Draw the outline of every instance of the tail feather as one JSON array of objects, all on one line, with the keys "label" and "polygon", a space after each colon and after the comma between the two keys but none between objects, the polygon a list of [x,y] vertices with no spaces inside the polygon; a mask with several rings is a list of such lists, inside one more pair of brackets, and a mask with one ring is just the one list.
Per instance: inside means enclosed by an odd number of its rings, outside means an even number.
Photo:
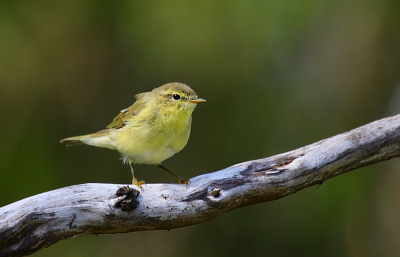
[{"label": "tail feather", "polygon": [[86,135],[71,137],[60,140],[61,143],[65,143],[67,147],[68,146],[72,146],[85,144],[99,147],[112,149],[115,150],[113,143],[109,137],[110,131],[111,130],[107,129],[95,133]]},{"label": "tail feather", "polygon": [[84,143],[80,140],[85,136],[78,136],[74,137],[67,138],[60,140],[60,143],[65,143],[67,147],[78,145],[83,145]]}]

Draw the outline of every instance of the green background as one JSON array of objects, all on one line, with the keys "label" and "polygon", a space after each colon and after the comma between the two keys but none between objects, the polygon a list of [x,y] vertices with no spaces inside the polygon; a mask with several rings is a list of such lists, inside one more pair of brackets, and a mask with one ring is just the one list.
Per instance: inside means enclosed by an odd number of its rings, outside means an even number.
[{"label": "green background", "polygon": [[[163,163],[172,170],[188,178],[222,169],[240,162],[266,157],[294,149],[400,112],[400,2],[393,0],[363,0],[201,1],[0,1],[0,206],[46,191],[80,183],[129,183],[131,178],[129,168],[122,165],[117,152],[87,146],[68,148],[58,142],[62,138],[102,130],[121,110],[133,104],[134,95],[174,81],[189,84],[207,103],[198,106],[194,112],[191,138],[183,151]],[[351,172],[325,182],[322,186],[309,188],[279,200],[234,210],[205,223],[169,231],[152,231],[113,235],[87,235],[57,243],[34,256],[304,256],[394,256],[400,252],[400,161],[391,160]],[[171,183],[174,179],[153,166],[136,166],[136,176],[148,183]]]}]

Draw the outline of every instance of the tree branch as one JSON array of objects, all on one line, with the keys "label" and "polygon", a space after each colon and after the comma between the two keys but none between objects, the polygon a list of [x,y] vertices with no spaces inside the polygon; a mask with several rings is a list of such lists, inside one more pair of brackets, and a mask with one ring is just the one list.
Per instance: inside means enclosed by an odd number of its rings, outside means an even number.
[{"label": "tree branch", "polygon": [[353,130],[292,151],[263,159],[244,162],[219,171],[191,178],[189,186],[173,184],[145,184],[141,192],[131,189],[138,187],[109,184],[88,184],[76,185],[55,190],[30,197],[0,208],[0,256],[19,256],[31,254],[60,240],[87,234],[120,233],[147,230],[157,230],[178,228],[204,222],[230,210],[252,204],[279,199],[307,187],[322,183],[328,179],[354,169],[400,156],[400,115],[376,121]]}]

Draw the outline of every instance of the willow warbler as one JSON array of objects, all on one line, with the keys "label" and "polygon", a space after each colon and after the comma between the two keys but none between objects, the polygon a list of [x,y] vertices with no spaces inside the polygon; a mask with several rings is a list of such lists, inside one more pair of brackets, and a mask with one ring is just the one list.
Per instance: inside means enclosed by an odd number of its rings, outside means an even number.
[{"label": "willow warbler", "polygon": [[121,111],[105,129],[92,134],[85,135],[67,138],[60,141],[68,146],[84,144],[116,150],[122,155],[123,162],[129,164],[132,172],[132,184],[140,186],[146,182],[137,180],[134,175],[133,164],[153,164],[177,178],[177,183],[182,183],[187,184],[189,180],[184,180],[179,176],[170,171],[161,165],[161,162],[182,150],[187,143],[191,129],[192,113],[198,103],[206,102],[204,99],[198,98],[196,94],[189,86],[179,83],[170,83],[154,89],[150,92],[142,93],[135,96],[136,100],[133,105]]}]

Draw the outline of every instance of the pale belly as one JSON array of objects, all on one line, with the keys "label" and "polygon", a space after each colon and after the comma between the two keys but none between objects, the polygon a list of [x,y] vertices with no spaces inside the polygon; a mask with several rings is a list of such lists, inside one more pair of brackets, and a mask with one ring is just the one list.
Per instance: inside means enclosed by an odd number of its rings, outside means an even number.
[{"label": "pale belly", "polygon": [[177,151],[175,152],[172,148],[168,147],[161,147],[161,148],[154,150],[156,149],[148,149],[145,151],[140,151],[132,152],[134,151],[129,151],[122,153],[123,159],[124,162],[128,162],[130,161],[136,164],[158,164],[167,159],[173,156]]},{"label": "pale belly", "polygon": [[183,149],[188,140],[190,132],[190,123],[188,128],[179,133],[176,130],[168,132],[151,133],[152,137],[146,136],[150,133],[141,133],[143,129],[139,131],[134,131],[124,128],[119,131],[115,134],[114,139],[116,142],[117,150],[121,153],[124,162],[131,162],[137,164],[158,164],[174,155],[176,153]]}]

